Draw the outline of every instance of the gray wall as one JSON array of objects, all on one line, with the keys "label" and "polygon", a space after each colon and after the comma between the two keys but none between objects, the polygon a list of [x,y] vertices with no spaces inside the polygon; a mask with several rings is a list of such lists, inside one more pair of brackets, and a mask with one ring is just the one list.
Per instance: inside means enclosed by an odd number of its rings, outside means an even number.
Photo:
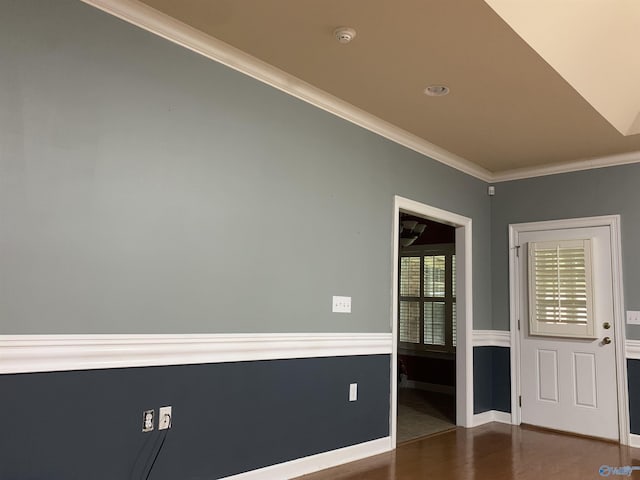
[{"label": "gray wall", "polygon": [[[634,250],[640,236],[640,189],[637,182],[640,177],[640,164],[605,168],[500,183],[496,184],[496,196],[492,198],[492,284],[494,329],[509,330],[508,249],[508,225],[513,223],[614,214],[621,214],[624,289],[626,309],[640,310],[640,258]],[[628,338],[640,339],[640,327],[627,326]]]},{"label": "gray wall", "polygon": [[[473,218],[474,240],[474,327],[491,328],[490,204],[485,183],[447,167],[77,1],[1,0],[0,35],[0,272],[0,334],[91,333],[129,333],[390,331],[392,206],[394,193]],[[352,315],[331,315],[331,295],[353,296]]]}]

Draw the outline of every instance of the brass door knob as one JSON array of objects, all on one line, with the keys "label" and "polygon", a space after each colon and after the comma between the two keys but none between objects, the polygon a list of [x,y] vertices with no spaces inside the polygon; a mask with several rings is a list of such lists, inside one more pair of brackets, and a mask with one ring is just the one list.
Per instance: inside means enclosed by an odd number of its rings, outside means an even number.
[{"label": "brass door knob", "polygon": [[610,337],[605,337],[602,341],[603,344],[606,345],[611,344],[612,341]]},{"label": "brass door knob", "polygon": [[603,324],[603,328],[605,329],[609,329],[611,328],[611,324],[608,322],[604,322]]}]

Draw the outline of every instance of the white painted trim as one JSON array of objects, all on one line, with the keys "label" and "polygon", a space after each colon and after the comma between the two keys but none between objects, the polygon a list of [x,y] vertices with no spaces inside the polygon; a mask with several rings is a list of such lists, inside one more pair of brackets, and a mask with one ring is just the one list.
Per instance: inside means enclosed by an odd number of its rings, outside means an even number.
[{"label": "white painted trim", "polygon": [[499,423],[512,424],[512,414],[507,412],[495,411],[494,412],[494,421]]},{"label": "white painted trim", "polygon": [[636,434],[629,434],[629,446],[635,448],[640,448],[640,435]]},{"label": "white painted trim", "polygon": [[472,219],[395,195],[392,228],[392,283],[391,326],[392,334],[391,383],[390,387],[391,393],[390,426],[392,445],[396,445],[397,415],[397,384],[398,328],[397,310],[398,306],[398,286],[399,220],[400,211],[416,214],[425,218],[456,227],[457,283],[458,326],[457,333],[456,370],[456,424],[465,427],[473,426],[473,362],[472,339],[473,312],[472,267]]},{"label": "white painted trim", "polygon": [[377,117],[242,51],[198,30],[147,5],[135,0],[82,0],[86,3],[150,32],[273,87],[323,110],[451,167],[487,182],[491,177],[491,172],[428,141]]},{"label": "white painted trim", "polygon": [[627,339],[625,347],[626,357],[628,359],[640,359],[640,340],[633,340]]},{"label": "white painted trim", "polygon": [[335,356],[390,354],[392,350],[391,333],[326,333],[280,334],[271,334],[146,335],[0,335],[0,374],[132,367],[262,360]]},{"label": "white painted trim", "polygon": [[404,388],[425,391],[445,394],[450,395],[455,394],[455,387],[453,386],[436,384],[425,382],[411,380],[407,380],[399,384],[400,388]]},{"label": "white painted trim", "polygon": [[141,2],[134,0],[81,0],[86,3],[132,24],[251,77],[312,105],[444,164],[484,181],[494,183],[512,180],[564,173],[640,162],[640,155],[638,151],[548,165],[507,170],[494,173],[470,161],[367,112],[244,52],[200,31]]},{"label": "white painted trim", "polygon": [[308,474],[375,455],[387,452],[393,449],[390,436],[379,439],[339,449],[302,458],[231,476],[225,477],[220,480],[281,480],[287,478],[292,478]]},{"label": "white painted trim", "polygon": [[562,163],[558,163],[546,166],[531,167],[514,169],[493,173],[490,181],[494,183],[522,179],[580,171],[594,169],[631,164],[640,162],[640,151],[623,153],[588,159],[578,160]]},{"label": "white painted trim", "polygon": [[511,347],[511,331],[487,330],[473,330],[473,346],[486,346]]},{"label": "white painted trim", "polygon": [[512,417],[511,413],[504,412],[493,410],[480,413],[473,416],[473,426],[475,427],[486,424],[491,422],[495,422],[508,424],[512,424]]},{"label": "white painted trim", "polygon": [[603,226],[608,227],[610,233],[613,291],[613,319],[615,326],[615,336],[616,370],[620,443],[628,445],[630,441],[630,434],[628,392],[626,338],[623,286],[622,257],[620,215],[606,215],[571,219],[534,222],[509,225],[509,284],[510,306],[510,326],[512,334],[511,362],[512,388],[512,412],[514,412],[514,424],[521,424],[521,411],[517,401],[521,391],[520,368],[520,339],[517,328],[517,318],[519,309],[518,284],[516,247],[519,243],[519,234],[522,232],[571,228],[585,228]]}]

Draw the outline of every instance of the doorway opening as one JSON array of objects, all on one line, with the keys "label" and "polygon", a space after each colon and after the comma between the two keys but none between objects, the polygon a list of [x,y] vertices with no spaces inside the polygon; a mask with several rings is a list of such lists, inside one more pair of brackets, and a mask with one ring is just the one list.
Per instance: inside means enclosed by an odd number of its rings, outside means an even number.
[{"label": "doorway opening", "polygon": [[401,443],[452,428],[455,424],[455,366],[456,330],[455,227],[401,212],[399,224],[400,245],[399,256],[398,354],[398,409],[397,442]]},{"label": "doorway opening", "polygon": [[394,222],[394,264],[392,318],[393,346],[391,381],[391,436],[393,445],[457,426],[471,427],[473,420],[472,362],[471,338],[472,327],[471,270],[471,219],[396,196]]}]

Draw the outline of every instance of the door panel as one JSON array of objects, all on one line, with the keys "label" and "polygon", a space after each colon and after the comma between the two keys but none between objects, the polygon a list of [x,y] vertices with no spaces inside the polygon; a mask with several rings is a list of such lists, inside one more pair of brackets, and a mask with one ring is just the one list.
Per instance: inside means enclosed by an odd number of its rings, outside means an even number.
[{"label": "door panel", "polygon": [[557,355],[557,351],[553,350],[548,350],[538,349],[538,399],[554,402],[558,402]]},{"label": "door panel", "polygon": [[596,362],[594,353],[573,353],[574,373],[574,380],[576,405],[594,408],[597,408],[597,399]]},{"label": "door panel", "polygon": [[612,272],[611,263],[610,234],[608,227],[594,227],[543,231],[521,232],[518,239],[522,252],[528,252],[528,243],[565,240],[590,239],[592,247],[593,306],[594,338],[577,338],[531,334],[529,318],[529,286],[528,255],[520,255],[518,261],[519,303],[521,326],[520,334],[521,376],[520,386],[522,399],[521,418],[523,423],[615,440],[619,440],[617,400],[616,365],[614,342],[606,345],[602,340],[605,336],[615,339],[614,327],[606,331],[602,326],[606,321],[613,326]]}]

